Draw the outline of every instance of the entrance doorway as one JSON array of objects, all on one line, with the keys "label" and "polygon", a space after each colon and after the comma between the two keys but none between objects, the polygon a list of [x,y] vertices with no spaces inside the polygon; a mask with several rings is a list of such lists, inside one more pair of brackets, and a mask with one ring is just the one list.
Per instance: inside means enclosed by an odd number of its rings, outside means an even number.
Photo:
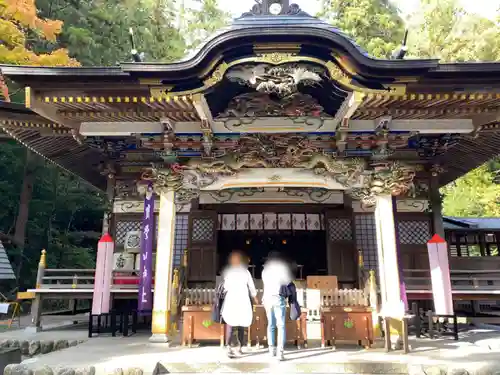
[{"label": "entrance doorway", "polygon": [[231,251],[238,249],[243,251],[250,259],[250,264],[255,267],[254,271],[256,279],[260,279],[263,266],[267,257],[270,252],[277,251],[281,253],[298,266],[297,272],[295,276],[299,278],[301,273],[304,279],[309,275],[327,275],[326,236],[325,231],[319,230],[317,231],[219,231],[218,240],[218,275],[227,263],[227,258]]}]

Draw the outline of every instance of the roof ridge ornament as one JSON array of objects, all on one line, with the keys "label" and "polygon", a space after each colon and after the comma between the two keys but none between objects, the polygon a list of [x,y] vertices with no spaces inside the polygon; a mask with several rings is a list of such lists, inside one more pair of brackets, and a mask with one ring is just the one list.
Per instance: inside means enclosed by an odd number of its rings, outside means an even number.
[{"label": "roof ridge ornament", "polygon": [[256,4],[252,8],[250,12],[243,13],[241,17],[258,16],[311,16],[303,11],[302,10],[299,5],[294,3],[290,4],[290,0],[255,0]]}]

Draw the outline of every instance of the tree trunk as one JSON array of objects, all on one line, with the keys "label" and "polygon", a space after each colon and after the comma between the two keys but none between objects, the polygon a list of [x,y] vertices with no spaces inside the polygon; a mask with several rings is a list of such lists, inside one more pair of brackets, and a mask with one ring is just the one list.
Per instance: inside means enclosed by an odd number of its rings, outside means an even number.
[{"label": "tree trunk", "polygon": [[22,186],[20,196],[18,214],[16,219],[14,237],[14,243],[19,247],[19,258],[16,275],[19,283],[24,257],[24,251],[26,236],[26,229],[29,216],[29,207],[32,196],[34,179],[35,177],[35,170],[31,164],[34,158],[34,156],[31,151],[27,149]]}]

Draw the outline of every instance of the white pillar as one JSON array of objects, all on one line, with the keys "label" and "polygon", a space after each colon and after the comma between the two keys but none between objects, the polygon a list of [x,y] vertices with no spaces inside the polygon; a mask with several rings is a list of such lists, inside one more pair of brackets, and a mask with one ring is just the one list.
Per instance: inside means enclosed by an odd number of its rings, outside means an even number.
[{"label": "white pillar", "polygon": [[[404,304],[401,298],[397,249],[396,238],[396,231],[393,207],[393,201],[391,195],[385,195],[376,197],[375,217],[377,240],[379,270],[381,299],[381,311],[382,316],[401,320],[405,313]],[[391,331],[391,337],[395,333]]]},{"label": "white pillar", "polygon": [[175,218],[176,212],[175,201],[175,191],[168,190],[160,193],[160,199],[159,216],[156,261],[154,292],[152,319],[152,335],[150,339],[151,342],[160,342],[164,343],[169,341],[170,311],[172,275],[173,273],[173,255],[175,228]]}]

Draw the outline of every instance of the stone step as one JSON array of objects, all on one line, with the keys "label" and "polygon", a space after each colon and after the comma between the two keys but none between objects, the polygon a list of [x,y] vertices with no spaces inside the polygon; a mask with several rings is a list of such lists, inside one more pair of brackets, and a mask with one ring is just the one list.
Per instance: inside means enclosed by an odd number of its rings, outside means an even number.
[{"label": "stone step", "polygon": [[402,363],[378,362],[357,362],[335,363],[307,363],[305,362],[301,363],[296,361],[290,362],[285,361],[281,362],[271,360],[267,362],[244,362],[240,361],[236,362],[190,363],[165,363],[159,362],[154,370],[153,375],[176,374],[219,373],[273,373],[296,374],[378,374],[396,375],[409,373],[409,365]]}]

